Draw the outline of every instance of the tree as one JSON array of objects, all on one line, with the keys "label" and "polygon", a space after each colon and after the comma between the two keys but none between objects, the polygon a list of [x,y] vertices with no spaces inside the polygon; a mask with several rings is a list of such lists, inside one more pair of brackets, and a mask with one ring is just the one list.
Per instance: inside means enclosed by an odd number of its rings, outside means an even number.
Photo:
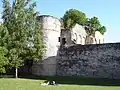
[{"label": "tree", "polygon": [[7,66],[9,62],[8,59],[4,56],[6,55],[5,50],[5,48],[1,47],[0,48],[0,73],[5,73],[6,72],[5,68],[6,64]]},{"label": "tree", "polygon": [[9,18],[10,20],[11,7],[9,1],[10,0],[3,0],[3,9],[4,7],[3,12],[2,19],[4,20],[4,24],[7,23],[8,23]]},{"label": "tree", "polygon": [[0,73],[5,73],[6,72],[5,68],[6,64],[7,66],[9,62],[6,56],[8,51],[7,50],[5,46],[6,44],[7,31],[5,27],[1,24],[0,25]]},{"label": "tree", "polygon": [[102,35],[103,34],[107,31],[106,30],[105,26],[101,26],[99,19],[97,17],[93,17],[93,18],[88,19],[85,24],[85,28],[88,35],[93,35],[94,37],[95,31],[99,31]]},{"label": "tree", "polygon": [[100,26],[100,28],[98,30],[103,36],[106,31],[106,27],[104,26]]},{"label": "tree", "polygon": [[77,23],[81,25],[85,25],[83,24],[85,23],[87,19],[85,13],[82,12],[78,10],[74,9],[70,9],[67,11],[66,12],[63,17],[62,19],[63,19],[64,28],[71,28]]},{"label": "tree", "polygon": [[86,28],[86,33],[87,31],[88,35],[94,35],[96,30],[98,30],[100,23],[97,17],[93,17],[93,18],[88,19],[85,24]]},{"label": "tree", "polygon": [[[14,0],[14,1],[11,7],[10,6],[10,5],[6,5],[10,2],[7,0],[2,0],[4,1],[3,4],[3,25],[7,27],[8,32],[7,45],[8,53],[7,58],[9,59],[10,63],[11,66],[16,68],[16,79],[18,76],[18,68],[23,65],[24,65],[24,60],[27,59],[40,60],[40,56],[41,58],[44,50],[44,45],[42,39],[42,34],[40,26],[40,24],[36,19],[37,16],[35,11],[34,8],[36,5],[36,3],[29,4],[31,0]],[[9,6],[9,9],[7,9],[8,7]],[[9,13],[6,12],[10,11],[9,12]]]}]

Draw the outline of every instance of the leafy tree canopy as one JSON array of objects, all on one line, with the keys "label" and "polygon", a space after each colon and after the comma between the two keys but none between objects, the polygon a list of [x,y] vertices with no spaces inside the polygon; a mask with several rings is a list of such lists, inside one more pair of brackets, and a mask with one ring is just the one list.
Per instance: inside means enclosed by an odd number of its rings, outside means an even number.
[{"label": "leafy tree canopy", "polygon": [[81,25],[85,25],[83,24],[85,23],[87,19],[85,13],[82,12],[78,10],[74,9],[71,9],[67,11],[66,12],[63,17],[62,20],[63,18],[63,24],[64,28],[71,28],[77,23]]},{"label": "leafy tree canopy", "polygon": [[102,34],[104,34],[106,31],[106,27],[101,25],[101,24],[98,18],[97,17],[93,17],[89,19],[88,19],[85,24],[87,33],[90,34],[94,34],[96,30],[97,31],[98,31]]},{"label": "leafy tree canopy", "polygon": [[8,33],[7,28],[4,27],[3,24],[0,24],[0,73],[5,73],[6,71],[5,66],[9,64],[9,61],[7,57],[6,56],[8,53],[8,51],[6,47],[7,46],[6,41]]},{"label": "leafy tree canopy", "polygon": [[[4,41],[3,46],[5,46],[6,47],[8,51],[7,58],[9,59],[10,63],[9,62],[10,66],[17,68],[16,69],[16,78],[17,76],[17,69],[21,66],[22,66],[25,59],[32,60],[40,60],[41,56],[42,57],[44,50],[44,44],[43,42],[41,29],[39,21],[36,19],[37,15],[37,13],[34,9],[36,6],[36,2],[35,2],[31,4],[31,0],[14,0],[11,6],[9,0],[3,0],[3,25],[7,28],[2,31],[7,33],[3,34],[4,36],[7,35],[7,36]],[[2,41],[4,40],[2,39],[1,39]],[[6,42],[6,46],[5,44]]]},{"label": "leafy tree canopy", "polygon": [[67,29],[72,28],[76,23],[81,25],[84,26],[85,26],[86,32],[89,34],[93,35],[95,32],[95,31],[99,31],[102,35],[103,34],[106,32],[106,27],[101,25],[101,24],[98,18],[94,16],[95,17],[90,18],[90,19],[86,17],[86,14],[78,10],[74,9],[70,9],[66,11],[64,15],[60,20],[62,24],[62,28],[63,27]]}]

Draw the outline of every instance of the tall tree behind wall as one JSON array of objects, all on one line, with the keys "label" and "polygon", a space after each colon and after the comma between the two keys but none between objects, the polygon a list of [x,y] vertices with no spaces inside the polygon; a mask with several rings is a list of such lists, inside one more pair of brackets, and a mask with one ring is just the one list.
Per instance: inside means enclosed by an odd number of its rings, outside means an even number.
[{"label": "tall tree behind wall", "polygon": [[99,31],[102,35],[103,34],[106,32],[106,27],[101,25],[101,24],[98,18],[97,17],[93,17],[89,19],[88,19],[85,24],[86,28],[86,31],[88,35],[93,35],[94,37],[95,31]]},{"label": "tall tree behind wall", "polygon": [[62,24],[62,28],[63,27],[67,29],[68,29],[72,28],[76,23],[78,24],[87,27],[85,28],[87,33],[88,34],[94,35],[93,34],[96,32],[94,31],[98,31],[102,34],[104,34],[106,31],[106,27],[101,25],[101,24],[98,18],[94,16],[95,17],[90,18],[90,19],[86,17],[86,14],[78,10],[74,9],[70,9],[66,11],[64,15],[60,20]]},{"label": "tall tree behind wall", "polygon": [[64,28],[68,28],[66,29],[71,28],[77,23],[81,25],[84,25],[87,19],[85,13],[82,12],[78,10],[74,9],[68,9],[70,10],[66,11],[62,19],[63,20],[63,24]]}]

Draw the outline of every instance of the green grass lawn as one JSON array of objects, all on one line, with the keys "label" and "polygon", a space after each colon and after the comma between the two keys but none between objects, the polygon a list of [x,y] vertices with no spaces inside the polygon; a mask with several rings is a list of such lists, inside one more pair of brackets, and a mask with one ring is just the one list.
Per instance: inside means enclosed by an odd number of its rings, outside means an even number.
[{"label": "green grass lawn", "polygon": [[[17,78],[19,79],[11,78],[0,78],[0,90],[120,90],[120,80],[116,80],[102,79],[96,79],[88,78],[72,77],[41,77],[31,78],[33,77],[29,78],[29,77],[27,78]],[[46,80],[54,80],[61,84],[58,86],[42,86],[39,84],[45,81]]]}]

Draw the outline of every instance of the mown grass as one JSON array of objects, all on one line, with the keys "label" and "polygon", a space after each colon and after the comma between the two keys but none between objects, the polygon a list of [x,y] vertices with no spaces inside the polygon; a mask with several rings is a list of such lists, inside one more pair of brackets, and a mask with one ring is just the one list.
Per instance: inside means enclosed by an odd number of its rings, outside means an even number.
[{"label": "mown grass", "polygon": [[[17,79],[13,78],[0,78],[0,90],[120,90],[120,80],[116,80],[104,79],[86,78],[80,77],[61,77],[57,76],[53,77],[44,77],[40,76],[42,77],[22,77]],[[39,84],[43,82],[47,80],[54,80],[60,84],[59,86],[42,86]]]}]

